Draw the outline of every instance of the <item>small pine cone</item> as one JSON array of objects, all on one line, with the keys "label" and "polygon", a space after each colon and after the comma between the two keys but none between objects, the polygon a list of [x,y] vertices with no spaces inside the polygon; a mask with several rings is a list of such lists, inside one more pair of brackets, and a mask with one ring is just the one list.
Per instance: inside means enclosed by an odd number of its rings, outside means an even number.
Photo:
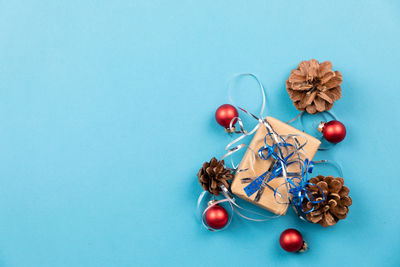
[{"label": "small pine cone", "polygon": [[303,208],[304,212],[310,211],[314,207],[313,211],[306,214],[306,218],[313,223],[318,223],[323,226],[326,227],[335,225],[340,219],[345,219],[349,211],[349,207],[352,203],[352,199],[348,196],[349,190],[344,184],[343,178],[335,178],[331,176],[324,176],[320,175],[310,179],[308,182],[318,186],[308,185],[306,187],[312,195],[315,201],[323,200],[323,196],[320,189],[321,188],[326,199],[321,203],[313,204],[306,199],[303,202]]},{"label": "small pine cone", "polygon": [[313,114],[331,109],[335,101],[341,98],[341,94],[342,74],[338,71],[332,71],[332,62],[328,61],[320,63],[314,59],[310,59],[312,60],[299,62],[297,69],[292,70],[290,75],[286,82],[286,88],[292,101],[297,109],[301,111],[306,111],[311,114]]},{"label": "small pine cone", "polygon": [[218,161],[214,156],[210,162],[205,162],[202,167],[197,174],[199,182],[203,188],[205,190],[218,197],[220,190],[220,186],[223,185],[227,188],[229,188],[228,180],[232,180],[233,176],[230,170],[224,168],[224,161]]}]

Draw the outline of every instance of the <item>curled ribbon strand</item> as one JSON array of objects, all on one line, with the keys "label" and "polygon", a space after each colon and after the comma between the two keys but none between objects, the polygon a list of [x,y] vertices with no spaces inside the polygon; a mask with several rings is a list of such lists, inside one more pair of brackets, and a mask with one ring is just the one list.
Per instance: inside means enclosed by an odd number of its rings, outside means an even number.
[{"label": "curled ribbon strand", "polygon": [[[197,202],[197,208],[200,215],[202,223],[204,227],[211,231],[219,231],[223,230],[227,228],[231,222],[234,213],[243,218],[250,221],[261,222],[267,221],[271,219],[279,217],[279,215],[275,215],[271,216],[267,215],[251,210],[244,208],[237,204],[235,199],[229,191],[225,186],[221,186],[221,191],[224,198],[217,201],[213,195],[213,200],[203,211],[202,207],[202,203],[207,197],[207,196],[211,194],[207,191],[203,191],[200,195]],[[214,206],[221,204],[228,204],[230,213],[229,220],[225,227],[221,229],[214,229],[208,226],[205,221],[205,216],[208,210]],[[246,216],[244,213],[250,214]]]}]

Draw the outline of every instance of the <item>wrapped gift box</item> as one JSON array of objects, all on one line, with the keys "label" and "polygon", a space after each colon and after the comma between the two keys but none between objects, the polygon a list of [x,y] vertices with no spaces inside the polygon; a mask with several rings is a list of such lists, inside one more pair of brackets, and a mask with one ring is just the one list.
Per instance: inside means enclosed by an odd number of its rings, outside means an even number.
[{"label": "wrapped gift box", "polygon": [[[239,170],[246,170],[244,171],[237,172],[231,185],[231,189],[234,194],[243,199],[254,204],[255,204],[276,214],[283,215],[287,212],[288,204],[283,203],[286,201],[279,201],[275,198],[273,189],[277,188],[279,185],[279,193],[281,194],[282,198],[287,200],[288,194],[287,188],[285,185],[281,186],[286,180],[282,177],[275,178],[268,183],[271,188],[266,188],[258,201],[255,201],[257,193],[255,193],[248,197],[244,189],[250,183],[243,183],[242,178],[255,178],[266,172],[271,166],[274,160],[272,159],[265,160],[258,157],[257,153],[259,149],[265,145],[264,140],[268,131],[262,124],[255,134],[239,166]],[[302,151],[305,154],[300,156],[304,161],[306,157],[311,161],[320,146],[320,141],[317,139],[281,121],[272,117],[267,117],[266,119],[276,133],[280,135],[297,134],[302,136],[303,140],[307,138],[307,142]],[[298,173],[301,171],[298,164],[294,164],[287,167],[287,172]],[[253,161],[253,168],[251,168],[251,164]],[[253,150],[256,154],[255,158]]]}]

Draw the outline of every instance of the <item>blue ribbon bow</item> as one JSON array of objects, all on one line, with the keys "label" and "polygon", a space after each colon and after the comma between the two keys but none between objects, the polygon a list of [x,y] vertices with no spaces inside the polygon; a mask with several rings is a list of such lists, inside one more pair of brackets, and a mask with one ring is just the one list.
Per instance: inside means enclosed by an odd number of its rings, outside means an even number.
[{"label": "blue ribbon bow", "polygon": [[[271,137],[272,133],[267,133],[264,139],[264,146],[258,150],[258,157],[264,160],[273,159],[273,161],[269,169],[255,179],[248,185],[244,189],[248,197],[257,192],[255,199],[255,201],[258,201],[263,193],[265,187],[268,187],[274,191],[275,200],[277,194],[281,195],[278,191],[279,187],[283,185],[288,185],[290,194],[292,195],[291,203],[298,209],[305,213],[308,213],[314,210],[314,205],[323,202],[325,199],[324,193],[320,187],[314,184],[308,182],[308,174],[312,172],[314,166],[313,162],[306,159],[303,161],[299,155],[299,151],[304,145],[300,146],[300,148],[295,145],[287,143],[282,136],[277,136],[281,139],[279,143],[274,142],[273,138]],[[287,177],[286,182],[274,189],[268,185],[270,181],[278,177],[282,177],[283,169],[284,168],[296,163],[303,167],[300,174],[291,178]],[[307,188],[307,186],[317,186],[322,193],[324,199],[317,201],[315,200],[311,193]],[[306,199],[313,204],[313,209],[304,212],[302,205],[304,199]],[[267,137],[271,138],[273,145],[269,145],[267,141]],[[283,149],[289,152],[287,156],[282,152]],[[248,178],[244,178],[243,181],[250,179]],[[278,201],[281,204],[289,204],[287,203],[282,203]],[[296,138],[295,141],[299,144]]]}]

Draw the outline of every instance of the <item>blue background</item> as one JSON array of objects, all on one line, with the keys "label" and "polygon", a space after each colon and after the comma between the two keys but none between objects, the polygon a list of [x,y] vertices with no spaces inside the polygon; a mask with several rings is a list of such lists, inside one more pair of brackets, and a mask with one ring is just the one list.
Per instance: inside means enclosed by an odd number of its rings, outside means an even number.
[{"label": "blue background", "polygon": [[[400,5],[399,1],[309,1],[208,1],[16,1],[0,1],[0,266],[335,266],[393,266],[400,263],[400,243],[398,185],[399,119]],[[221,157],[229,138],[213,119],[215,108],[228,101],[227,82],[237,72],[255,72],[267,87],[268,103],[266,113],[286,121],[297,114],[285,90],[284,81],[302,59],[330,60],[343,75],[343,98],[334,104],[334,113],[347,125],[348,135],[345,141],[328,152],[318,154],[318,158],[335,159],[341,163],[354,202],[347,219],[328,229],[298,220],[294,213],[265,223],[251,223],[235,217],[229,229],[215,234],[202,229],[195,216],[195,203],[201,189],[195,176],[202,163],[214,156]],[[279,246],[278,239],[281,232],[290,226],[301,230],[312,249],[303,255],[285,253]],[[240,96],[247,106],[257,111],[260,101],[256,85],[249,83]]]}]

